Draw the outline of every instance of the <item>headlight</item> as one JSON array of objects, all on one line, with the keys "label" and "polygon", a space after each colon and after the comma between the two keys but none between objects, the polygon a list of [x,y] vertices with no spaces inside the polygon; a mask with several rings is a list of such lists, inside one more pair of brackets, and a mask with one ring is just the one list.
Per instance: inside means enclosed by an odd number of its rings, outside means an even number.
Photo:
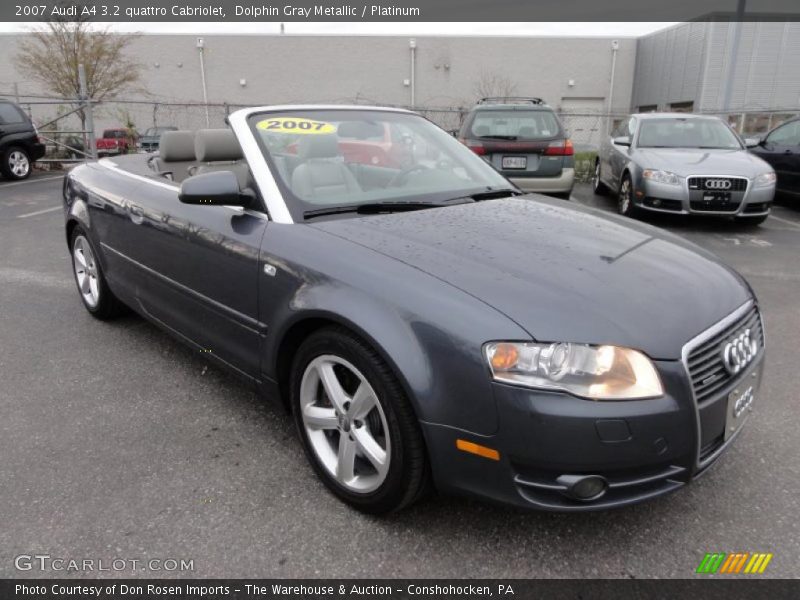
[{"label": "headlight", "polygon": [[674,173],[661,170],[647,169],[643,171],[644,179],[659,183],[673,185],[680,185],[681,181],[681,177],[680,177]]},{"label": "headlight", "polygon": [[776,182],[776,176],[775,172],[771,172],[763,173],[759,175],[755,178],[755,187],[764,187],[772,185]]},{"label": "headlight", "polygon": [[485,345],[484,349],[494,380],[530,387],[565,391],[578,396],[595,400],[625,400],[649,398],[663,395],[663,387],[653,363],[643,353],[627,348],[612,346],[593,346],[570,343],[555,343],[547,344],[512,342],[493,342]]}]

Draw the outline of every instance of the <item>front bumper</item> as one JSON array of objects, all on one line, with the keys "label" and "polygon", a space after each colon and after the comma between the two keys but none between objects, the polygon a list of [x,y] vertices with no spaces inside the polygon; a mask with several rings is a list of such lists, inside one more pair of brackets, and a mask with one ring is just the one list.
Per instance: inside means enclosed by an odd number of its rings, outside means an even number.
[{"label": "front bumper", "polygon": [[574,168],[562,168],[561,173],[553,177],[509,177],[510,181],[522,190],[526,192],[553,193],[569,193],[573,189],[574,183]]},{"label": "front bumper", "polygon": [[[499,417],[498,431],[492,436],[480,436],[446,426],[422,423],[429,449],[435,481],[440,490],[473,496],[530,509],[558,511],[590,511],[625,506],[663,495],[678,489],[700,475],[719,458],[736,436],[721,442],[709,453],[707,444],[701,449],[701,435],[705,438],[724,440],[725,417],[729,394],[742,378],[735,378],[700,409],[696,405],[684,365],[681,361],[657,361],[666,393],[662,398],[638,401],[594,402],[564,394],[528,389],[495,383],[493,389]],[[562,476],[599,475],[609,484],[606,493],[595,501],[582,501],[569,498],[561,482]],[[497,461],[464,452],[455,447],[457,438],[498,450],[501,457]],[[745,375],[760,374],[763,365],[763,353]]]},{"label": "front bumper", "polygon": [[689,189],[686,178],[678,185],[669,185],[641,179],[636,183],[634,191],[634,204],[638,207],[647,211],[677,214],[716,215],[739,216],[760,216],[769,214],[775,191],[775,185],[755,187],[753,180],[748,180],[746,190],[732,193],[733,201],[730,208],[720,209],[713,207],[704,207],[702,202],[698,202],[698,197],[701,193]]}]

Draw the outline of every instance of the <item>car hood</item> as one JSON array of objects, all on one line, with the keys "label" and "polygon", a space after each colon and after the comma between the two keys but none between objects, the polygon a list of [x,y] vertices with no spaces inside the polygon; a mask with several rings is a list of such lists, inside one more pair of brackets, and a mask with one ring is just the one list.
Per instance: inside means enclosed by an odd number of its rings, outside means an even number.
[{"label": "car hood", "polygon": [[767,163],[758,157],[744,150],[724,150],[666,149],[640,148],[635,151],[634,159],[644,168],[659,169],[669,171],[682,176],[701,175],[718,176],[722,175],[741,176],[751,178],[772,169]]},{"label": "car hood", "polygon": [[739,307],[752,296],[746,283],[711,254],[659,229],[587,208],[533,195],[418,211],[332,220],[311,225],[327,232],[403,262],[468,293],[508,316],[537,340],[619,345],[640,349],[656,359],[679,359],[683,344]]}]

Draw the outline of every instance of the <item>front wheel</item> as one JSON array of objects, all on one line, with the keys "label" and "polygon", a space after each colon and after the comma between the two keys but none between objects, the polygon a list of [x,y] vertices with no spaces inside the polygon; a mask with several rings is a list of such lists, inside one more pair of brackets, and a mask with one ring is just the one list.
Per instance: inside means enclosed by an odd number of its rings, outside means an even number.
[{"label": "front wheel", "polygon": [[2,161],[0,164],[0,170],[6,178],[14,180],[22,180],[27,178],[31,175],[32,167],[29,155],[23,148],[16,146],[11,146],[2,153]]},{"label": "front wheel", "polygon": [[93,247],[85,231],[79,226],[73,230],[71,238],[71,250],[73,262],[73,274],[84,306],[88,312],[98,319],[105,320],[113,318],[125,312],[125,307],[114,295],[108,286]]},{"label": "front wheel", "polygon": [[606,185],[601,181],[601,170],[600,161],[596,159],[594,173],[592,179],[592,187],[594,195],[600,195],[604,196],[608,194],[608,189]]},{"label": "front wheel", "polygon": [[367,513],[380,514],[398,510],[418,499],[427,488],[428,470],[423,439],[415,415],[396,377],[377,352],[345,329],[335,327],[321,330],[311,335],[300,347],[294,360],[291,378],[291,404],[296,425],[307,456],[317,474],[334,494],[352,506]]},{"label": "front wheel", "polygon": [[620,185],[618,200],[618,212],[622,215],[629,217],[635,217],[637,213],[637,209],[633,202],[633,187],[630,175],[625,174]]}]

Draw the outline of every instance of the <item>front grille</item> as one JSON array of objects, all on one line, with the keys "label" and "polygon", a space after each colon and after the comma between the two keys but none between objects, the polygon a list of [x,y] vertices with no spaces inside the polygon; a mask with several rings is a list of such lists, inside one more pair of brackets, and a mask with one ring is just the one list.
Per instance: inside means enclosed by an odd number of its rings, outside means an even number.
[{"label": "front grille", "polygon": [[[711,399],[714,395],[725,387],[733,378],[725,367],[722,358],[722,345],[742,330],[749,328],[751,333],[758,342],[759,352],[763,351],[764,343],[763,327],[757,307],[753,306],[739,319],[700,344],[690,352],[687,358],[687,365],[698,406]],[[740,372],[737,376],[744,374]]]},{"label": "front grille", "polygon": [[[744,192],[747,188],[748,180],[744,178],[732,177],[690,177],[688,180],[688,186],[690,190],[726,191],[733,192]],[[725,188],[713,187],[709,187],[708,181],[719,182],[717,181],[730,182],[730,187]]]}]

